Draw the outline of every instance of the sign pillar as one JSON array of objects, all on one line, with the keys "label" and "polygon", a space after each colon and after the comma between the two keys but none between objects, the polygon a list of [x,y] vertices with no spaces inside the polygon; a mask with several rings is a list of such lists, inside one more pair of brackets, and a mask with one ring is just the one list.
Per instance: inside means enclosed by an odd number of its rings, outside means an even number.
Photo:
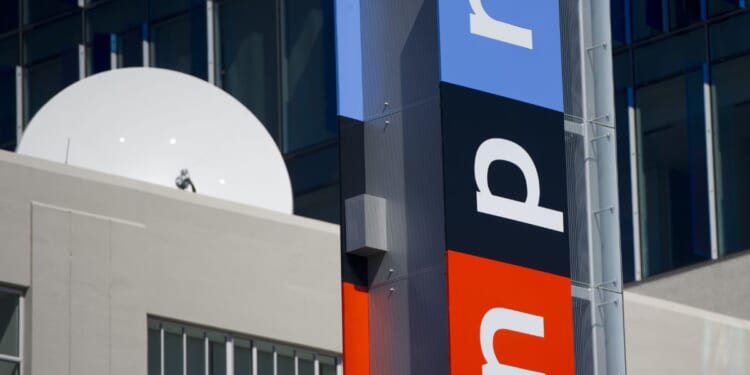
[{"label": "sign pillar", "polygon": [[560,18],[560,0],[497,1],[468,0],[375,1],[337,0],[337,50],[341,152],[342,268],[344,331],[344,369],[347,374],[529,374],[566,375],[575,373],[566,168]]}]

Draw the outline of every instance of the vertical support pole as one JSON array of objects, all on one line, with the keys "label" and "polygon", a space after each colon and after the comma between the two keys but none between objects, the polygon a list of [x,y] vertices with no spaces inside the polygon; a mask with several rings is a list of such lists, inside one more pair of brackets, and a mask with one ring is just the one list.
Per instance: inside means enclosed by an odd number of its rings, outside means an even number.
[{"label": "vertical support pole", "polygon": [[639,172],[638,142],[636,120],[635,95],[633,87],[627,87],[628,99],[628,123],[629,145],[630,170],[631,182],[631,195],[633,230],[634,272],[635,280],[639,281],[643,278],[642,265],[642,250],[640,218],[639,181]]},{"label": "vertical support pole", "polygon": [[209,362],[210,358],[210,345],[207,333],[204,333],[204,375],[209,375],[210,370],[210,366]]},{"label": "vertical support pole", "polygon": [[313,355],[314,365],[314,375],[320,375],[320,362],[316,353]]},{"label": "vertical support pole", "polygon": [[80,79],[82,79],[86,77],[86,49],[85,45],[81,44],[79,44],[78,48],[79,78]]},{"label": "vertical support pole", "polygon": [[119,64],[118,63],[119,58],[118,57],[118,51],[117,34],[111,32],[110,37],[110,69],[112,70],[117,69]]},{"label": "vertical support pole", "polygon": [[715,171],[714,134],[713,98],[710,78],[710,69],[708,64],[703,64],[703,84],[704,106],[704,112],[706,132],[706,153],[708,193],[710,235],[711,257],[714,260],[719,258],[718,221],[717,206],[716,175]]},{"label": "vertical support pole", "polygon": [[24,337],[25,333],[25,310],[24,305],[25,299],[23,295],[19,295],[18,301],[19,321],[19,374],[24,375],[25,351],[25,341]]},{"label": "vertical support pole", "polygon": [[299,359],[296,349],[293,353],[294,367],[294,375],[299,375]]},{"label": "vertical support pole", "polygon": [[214,23],[215,19],[214,12],[214,5],[213,0],[206,0],[207,29],[207,50],[208,54],[207,58],[208,78],[208,82],[212,84],[216,84],[216,80],[215,75],[216,71],[215,64],[215,30]]},{"label": "vertical support pole", "polygon": [[251,341],[251,350],[252,354],[251,359],[251,374],[254,375],[258,375],[258,350],[255,341]]},{"label": "vertical support pole", "polygon": [[150,58],[151,53],[149,29],[148,24],[144,23],[142,26],[142,50],[143,66],[148,67],[151,65]]},{"label": "vertical support pole", "polygon": [[187,336],[185,328],[183,326],[182,333],[182,361],[183,375],[187,375]]},{"label": "vertical support pole", "polygon": [[225,365],[226,371],[226,375],[234,375],[234,340],[232,336],[227,336],[225,343],[225,349],[226,355],[225,353],[226,367]]},{"label": "vertical support pole", "polygon": [[336,361],[336,374],[339,375],[344,375],[343,368],[343,360],[337,358]]},{"label": "vertical support pole", "polygon": [[[598,208],[593,205],[594,199],[593,194],[594,190],[592,186],[593,182],[592,171],[595,167],[594,162],[596,158],[592,149],[593,126],[592,121],[589,93],[590,87],[588,67],[589,57],[589,51],[587,47],[591,44],[587,37],[587,29],[586,24],[588,3],[584,0],[578,2],[579,20],[579,32],[581,57],[580,59],[582,99],[582,110],[584,133],[584,168],[586,192],[586,209],[588,260],[589,266],[589,285],[596,285],[597,266],[595,260],[596,229],[594,213]],[[601,325],[599,321],[597,294],[592,287],[590,302],[590,309],[593,370],[594,375],[600,374],[599,357],[598,353],[599,343],[598,330]]]},{"label": "vertical support pole", "polygon": [[16,71],[16,81],[15,79],[16,90],[16,145],[20,144],[23,135],[24,113],[24,88],[23,86],[24,82],[23,78],[24,74],[23,68],[20,66],[16,66],[15,73]]},{"label": "vertical support pole", "polygon": [[275,346],[272,347],[273,355],[273,375],[278,375],[278,354]]},{"label": "vertical support pole", "polygon": [[162,324],[160,324],[160,375],[165,375],[165,333],[164,328]]}]

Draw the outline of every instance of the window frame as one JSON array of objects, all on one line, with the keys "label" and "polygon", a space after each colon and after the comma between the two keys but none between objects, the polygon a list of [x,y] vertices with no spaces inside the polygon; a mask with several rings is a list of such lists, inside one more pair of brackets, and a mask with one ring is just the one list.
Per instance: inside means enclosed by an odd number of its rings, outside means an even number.
[{"label": "window frame", "polygon": [[19,318],[18,325],[18,355],[16,356],[0,353],[0,361],[14,363],[18,364],[18,374],[24,374],[24,350],[25,342],[24,338],[25,330],[25,311],[24,307],[25,297],[22,290],[17,289],[0,285],[0,292],[2,292],[18,296],[18,314]]},{"label": "window frame", "polygon": [[314,375],[321,374],[323,364],[330,365],[329,360],[333,360],[333,365],[336,370],[337,374],[341,374],[343,370],[342,360],[339,354],[332,353],[304,347],[299,347],[241,334],[237,334],[229,331],[203,327],[199,325],[166,319],[149,315],[147,321],[147,330],[154,330],[158,332],[159,342],[159,374],[163,375],[167,373],[165,366],[165,325],[169,331],[180,330],[182,338],[182,368],[183,374],[187,373],[187,343],[188,331],[203,331],[204,375],[211,375],[210,356],[210,347],[216,337],[223,337],[225,346],[225,367],[227,375],[235,375],[235,346],[239,345],[238,341],[249,344],[250,360],[250,375],[258,375],[259,352],[261,347],[270,348],[273,360],[274,375],[279,375],[279,368],[278,364],[279,352],[290,353],[294,369],[294,375],[300,375],[300,359],[307,360],[312,357],[313,371]]}]

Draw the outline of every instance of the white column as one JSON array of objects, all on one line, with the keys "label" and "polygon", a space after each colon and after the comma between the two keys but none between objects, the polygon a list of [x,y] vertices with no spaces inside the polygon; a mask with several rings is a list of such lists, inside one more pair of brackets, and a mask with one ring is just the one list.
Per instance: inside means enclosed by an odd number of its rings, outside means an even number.
[{"label": "white column", "polygon": [[15,72],[16,72],[16,140],[16,145],[20,144],[23,134],[24,112],[24,82],[23,78],[24,74],[23,68],[20,66],[16,66]]},{"label": "white column", "polygon": [[214,22],[215,18],[214,13],[214,7],[213,0],[206,0],[207,28],[207,50],[208,54],[207,58],[208,78],[208,82],[212,84],[216,84],[215,73],[215,31]]},{"label": "white column", "polygon": [[631,178],[631,195],[633,236],[634,266],[634,276],[636,281],[640,281],[643,275],[642,268],[642,248],[641,239],[639,185],[639,168],[638,145],[634,88],[628,88],[628,123],[629,145],[630,174]]},{"label": "white column", "polygon": [[704,101],[704,113],[706,133],[706,152],[707,174],[709,214],[711,259],[718,259],[719,255],[718,224],[716,180],[715,167],[714,140],[714,128],[713,101],[712,88],[710,82],[710,73],[708,64],[704,64],[703,69],[704,75],[703,91]]}]

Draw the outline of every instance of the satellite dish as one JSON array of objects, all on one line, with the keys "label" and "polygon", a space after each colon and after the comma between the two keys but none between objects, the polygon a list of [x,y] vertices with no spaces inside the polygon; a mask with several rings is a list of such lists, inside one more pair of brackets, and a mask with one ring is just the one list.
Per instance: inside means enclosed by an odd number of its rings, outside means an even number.
[{"label": "satellite dish", "polygon": [[152,68],[126,68],[100,73],[79,81],[60,92],[39,110],[30,123],[17,149],[18,153],[175,188],[175,180],[186,168],[197,193],[291,214],[293,208],[292,189],[284,161],[275,143],[259,120],[243,105],[224,91],[204,81],[179,72]]}]

